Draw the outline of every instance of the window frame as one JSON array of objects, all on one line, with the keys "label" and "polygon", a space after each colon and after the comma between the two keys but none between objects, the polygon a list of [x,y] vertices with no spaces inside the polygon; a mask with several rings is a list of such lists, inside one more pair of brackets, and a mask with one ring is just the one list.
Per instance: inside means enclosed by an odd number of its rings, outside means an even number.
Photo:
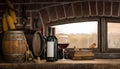
[{"label": "window frame", "polygon": [[[79,18],[69,19],[60,20],[53,22],[51,22],[47,24],[45,24],[46,31],[46,35],[48,35],[48,31],[47,30],[49,26],[59,25],[63,24],[67,24],[75,22],[79,22],[92,21],[98,21],[98,48],[91,49],[96,53],[100,53],[102,43],[101,42],[101,32],[100,34],[101,30],[100,27],[101,29],[101,25],[100,18],[94,17],[88,18],[90,17],[85,18],[81,17],[83,18]],[[92,50],[89,48],[84,48],[87,50]],[[70,49],[74,49],[72,48],[67,48]]]},{"label": "window frame", "polygon": [[106,36],[105,37],[105,45],[104,43],[105,47],[105,50],[104,48],[105,52],[110,53],[120,53],[120,47],[119,49],[115,48],[108,48],[108,45],[107,38],[108,40],[107,35],[107,26],[108,22],[115,22],[120,23],[120,18],[106,18],[105,23],[105,27],[104,25],[105,29],[104,27],[105,30],[104,31]]}]

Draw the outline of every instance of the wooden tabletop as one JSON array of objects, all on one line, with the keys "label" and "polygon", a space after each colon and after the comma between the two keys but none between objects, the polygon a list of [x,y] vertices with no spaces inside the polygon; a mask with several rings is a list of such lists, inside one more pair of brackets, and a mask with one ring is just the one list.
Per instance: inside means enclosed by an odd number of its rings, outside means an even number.
[{"label": "wooden tabletop", "polygon": [[64,61],[63,60],[59,60],[55,62],[46,62],[46,60],[41,60],[41,62],[39,63],[0,63],[0,69],[120,69],[120,59],[101,59],[87,60],[72,60],[68,59]]},{"label": "wooden tabletop", "polygon": [[[120,59],[100,59],[86,60],[74,60],[68,59],[64,60],[60,59],[58,61],[52,62],[46,62],[46,60],[40,60],[40,63],[35,63],[38,64],[120,64]],[[34,63],[16,63],[19,64],[36,64]],[[0,63],[1,64],[10,64],[8,63]],[[17,64],[15,63],[9,63],[12,64]]]},{"label": "wooden tabletop", "polygon": [[55,62],[46,62],[45,60],[41,60],[40,64],[41,63],[50,63],[63,64],[120,64],[120,59],[100,59],[86,60],[74,60],[68,59],[64,61],[60,59],[61,60],[59,60]]}]

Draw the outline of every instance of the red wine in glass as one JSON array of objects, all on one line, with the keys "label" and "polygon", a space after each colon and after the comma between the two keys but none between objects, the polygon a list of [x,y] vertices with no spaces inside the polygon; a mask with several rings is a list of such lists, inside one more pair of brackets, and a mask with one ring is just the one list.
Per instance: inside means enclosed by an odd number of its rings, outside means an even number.
[{"label": "red wine in glass", "polygon": [[66,60],[65,57],[64,52],[66,47],[67,48],[69,44],[70,43],[63,43],[65,44],[60,43],[58,45],[60,49],[61,47],[63,54],[63,59],[61,60]]},{"label": "red wine in glass", "polygon": [[68,47],[69,43],[60,44],[62,43],[58,44],[58,46],[62,49],[64,49]]}]

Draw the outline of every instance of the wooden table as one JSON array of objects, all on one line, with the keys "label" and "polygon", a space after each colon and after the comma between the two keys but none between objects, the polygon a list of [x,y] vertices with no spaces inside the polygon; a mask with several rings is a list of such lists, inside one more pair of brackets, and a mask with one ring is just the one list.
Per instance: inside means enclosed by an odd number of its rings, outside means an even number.
[{"label": "wooden table", "polygon": [[39,63],[0,63],[0,69],[120,69],[120,59],[95,59],[93,60],[69,60],[63,61],[59,60],[55,62],[47,62],[44,60],[43,60]]}]

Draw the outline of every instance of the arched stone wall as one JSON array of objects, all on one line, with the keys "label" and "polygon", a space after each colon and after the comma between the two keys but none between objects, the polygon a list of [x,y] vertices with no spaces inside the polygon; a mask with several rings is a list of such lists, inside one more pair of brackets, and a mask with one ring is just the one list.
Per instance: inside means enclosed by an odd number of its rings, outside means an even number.
[{"label": "arched stone wall", "polygon": [[86,17],[120,17],[120,2],[106,1],[81,1],[79,2],[80,1],[76,2],[66,3],[54,5],[45,7],[40,9],[39,13],[40,13],[41,18],[41,22],[45,24],[53,22],[60,20],[73,18]]}]

